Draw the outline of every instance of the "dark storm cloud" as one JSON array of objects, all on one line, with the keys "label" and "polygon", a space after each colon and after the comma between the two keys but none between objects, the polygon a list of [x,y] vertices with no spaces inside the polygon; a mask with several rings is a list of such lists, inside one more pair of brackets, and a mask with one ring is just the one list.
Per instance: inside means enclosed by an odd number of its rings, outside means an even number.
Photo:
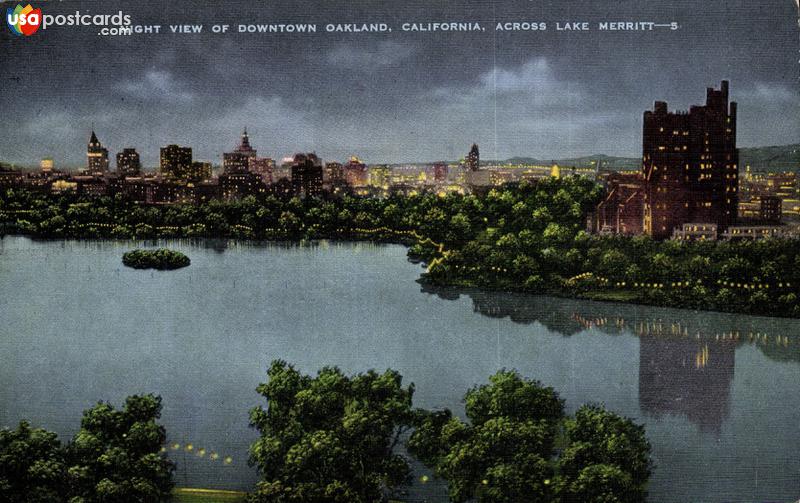
[{"label": "dark storm cloud", "polygon": [[[800,98],[797,85],[798,15],[793,0],[622,1],[618,2],[521,0],[512,2],[444,1],[376,2],[156,2],[72,1],[35,3],[46,13],[113,13],[120,9],[132,16],[134,24],[180,24],[203,23],[205,33],[198,35],[141,35],[125,37],[99,37],[95,28],[52,27],[29,38],[17,38],[4,28],[0,37],[0,107],[4,118],[0,140],[0,159],[29,165],[48,155],[63,165],[81,165],[91,124],[113,154],[125,146],[137,146],[149,166],[155,165],[159,147],[171,142],[193,146],[197,158],[219,161],[221,152],[234,146],[242,126],[247,126],[256,147],[264,154],[279,158],[295,151],[314,150],[327,159],[341,159],[356,153],[371,163],[461,158],[472,141],[480,143],[484,157],[523,155],[551,158],[597,153],[639,156],[642,112],[658,98],[681,110],[704,100],[705,88],[730,78],[733,98],[740,102],[740,145],[797,143],[800,129]],[[679,21],[681,30],[646,33],[556,33],[556,21]],[[210,34],[210,26],[218,23],[317,23],[317,34]],[[400,30],[401,22],[443,22],[478,21],[487,31],[476,33],[407,33]],[[388,23],[392,33],[362,34],[325,33],[326,23]],[[535,21],[548,23],[547,32],[494,32],[495,21]]]}]

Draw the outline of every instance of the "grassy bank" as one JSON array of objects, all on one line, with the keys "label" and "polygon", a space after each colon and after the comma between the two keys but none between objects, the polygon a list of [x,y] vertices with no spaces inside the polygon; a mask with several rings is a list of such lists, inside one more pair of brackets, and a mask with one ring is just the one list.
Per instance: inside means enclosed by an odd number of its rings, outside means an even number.
[{"label": "grassy bank", "polygon": [[177,503],[243,503],[245,500],[246,493],[235,491],[188,488],[178,488],[174,490],[174,497],[173,501]]}]

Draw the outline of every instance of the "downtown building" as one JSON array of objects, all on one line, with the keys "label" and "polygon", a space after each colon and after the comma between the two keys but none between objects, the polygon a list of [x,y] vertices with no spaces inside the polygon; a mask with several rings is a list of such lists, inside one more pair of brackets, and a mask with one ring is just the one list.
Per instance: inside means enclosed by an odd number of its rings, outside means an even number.
[{"label": "downtown building", "polygon": [[671,237],[675,229],[683,228],[684,224],[714,224],[718,232],[723,232],[736,222],[738,207],[738,175],[739,153],[736,147],[736,126],[737,104],[729,101],[729,83],[723,80],[720,90],[708,87],[705,106],[691,106],[689,112],[668,112],[666,102],[656,102],[653,111],[644,112],[642,175],[644,181],[643,196],[643,231],[655,239],[663,239]]},{"label": "downtown building", "polygon": [[[262,164],[257,155],[257,151],[251,146],[246,127],[241,134],[239,145],[231,152],[223,153],[223,173],[219,177],[219,185],[222,198],[228,200],[234,200],[253,195],[264,193],[266,185],[264,174],[267,174],[266,180],[271,181],[272,170],[268,162]],[[263,172],[255,172],[256,167]]]},{"label": "downtown building", "polygon": [[322,161],[313,153],[304,154],[300,152],[294,156],[294,160],[291,169],[291,184],[294,195],[302,198],[309,197],[317,197],[322,194],[323,178],[323,172]]},{"label": "downtown building", "polygon": [[162,176],[168,180],[189,180],[192,168],[192,149],[189,147],[183,147],[173,144],[160,148],[160,160],[159,169]]},{"label": "downtown building", "polygon": [[640,174],[614,174],[608,177],[605,197],[594,213],[592,225],[593,230],[603,233],[637,235],[644,234],[659,240],[674,237],[681,239],[706,238],[713,239],[721,235],[737,222],[739,181],[738,176],[739,152],[736,146],[736,126],[737,104],[729,101],[729,83],[723,80],[719,90],[708,87],[705,105],[692,106],[688,112],[669,112],[665,102],[656,101],[653,110],[644,112],[642,166]]},{"label": "downtown building", "polygon": [[250,172],[250,164],[252,160],[257,158],[257,151],[250,145],[249,136],[245,127],[241,136],[240,144],[231,152],[223,153],[223,170],[225,175],[236,174],[243,174]]},{"label": "downtown building", "polygon": [[87,146],[87,161],[86,174],[89,175],[101,176],[106,174],[109,169],[109,165],[108,150],[102,146],[93,130]]},{"label": "downtown building", "polygon": [[117,153],[116,157],[117,169],[117,175],[121,177],[138,177],[141,173],[141,162],[139,153],[133,148],[124,148],[122,152]]},{"label": "downtown building", "polygon": [[492,179],[490,171],[485,169],[480,169],[480,159],[479,148],[477,144],[473,144],[464,161],[465,170],[464,173],[464,182],[473,192],[478,191],[485,191],[488,187],[492,185]]}]

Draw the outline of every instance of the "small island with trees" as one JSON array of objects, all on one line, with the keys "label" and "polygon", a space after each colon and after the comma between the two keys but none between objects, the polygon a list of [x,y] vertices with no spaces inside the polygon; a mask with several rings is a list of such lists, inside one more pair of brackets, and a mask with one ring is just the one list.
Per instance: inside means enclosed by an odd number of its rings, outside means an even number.
[{"label": "small island with trees", "polygon": [[148,250],[138,249],[127,252],[122,256],[122,261],[125,266],[137,269],[145,269],[172,270],[182,268],[190,265],[190,259],[184,254],[180,252],[163,248],[152,250]]}]

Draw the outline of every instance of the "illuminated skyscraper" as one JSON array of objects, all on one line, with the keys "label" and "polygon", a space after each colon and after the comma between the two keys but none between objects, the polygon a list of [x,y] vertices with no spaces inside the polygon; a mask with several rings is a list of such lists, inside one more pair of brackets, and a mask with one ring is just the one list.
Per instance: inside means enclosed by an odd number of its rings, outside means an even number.
[{"label": "illuminated skyscraper", "polygon": [[189,180],[192,169],[192,149],[189,147],[182,147],[175,144],[160,148],[160,171],[163,176],[168,179],[179,180]]},{"label": "illuminated skyscraper", "polygon": [[90,174],[101,175],[107,173],[109,168],[108,150],[101,145],[94,131],[93,130],[87,147],[87,173]]},{"label": "illuminated skyscraper", "polygon": [[326,162],[323,176],[324,180],[332,185],[339,185],[345,183],[345,179],[344,168],[342,164],[337,162]]},{"label": "illuminated skyscraper", "polygon": [[253,173],[259,175],[265,184],[271,184],[273,181],[273,173],[275,166],[275,162],[272,158],[252,157],[249,162],[249,170]]},{"label": "illuminated skyscraper", "polygon": [[692,106],[689,112],[668,112],[666,102],[656,102],[653,111],[644,112],[643,139],[643,160],[642,171],[645,182],[644,195],[644,232],[655,238],[662,239],[670,237],[674,229],[686,223],[714,223],[721,233],[736,221],[738,205],[738,173],[739,153],[736,147],[736,122],[737,106],[735,102],[728,103],[729,91],[727,81],[723,81],[719,91],[708,87],[706,105]]},{"label": "illuminated skyscraper", "polygon": [[251,160],[257,159],[257,151],[251,147],[246,129],[243,130],[240,143],[232,152],[223,153],[223,166],[225,174],[240,174],[249,172]]},{"label": "illuminated skyscraper", "polygon": [[467,156],[466,161],[467,168],[471,171],[477,171],[480,166],[480,162],[479,149],[477,144],[473,144]]},{"label": "illuminated skyscraper", "polygon": [[245,127],[241,136],[241,141],[239,146],[235,150],[235,152],[245,154],[249,157],[254,158],[257,156],[257,151],[251,147],[248,134]]},{"label": "illuminated skyscraper", "polygon": [[137,151],[133,148],[125,148],[123,151],[118,153],[116,157],[117,167],[117,175],[124,177],[136,177],[140,175],[141,170],[140,157]]}]

